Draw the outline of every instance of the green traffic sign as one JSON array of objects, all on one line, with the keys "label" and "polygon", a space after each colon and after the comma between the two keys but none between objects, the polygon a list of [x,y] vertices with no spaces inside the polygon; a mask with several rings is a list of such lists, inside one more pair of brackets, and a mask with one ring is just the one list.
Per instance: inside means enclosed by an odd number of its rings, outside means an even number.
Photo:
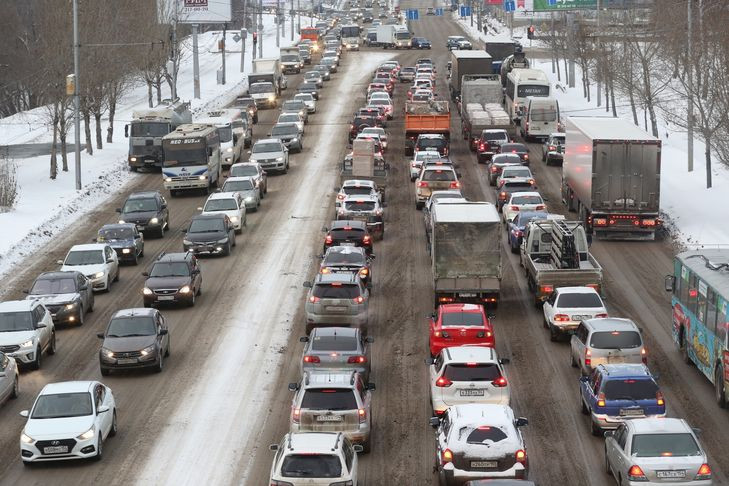
[{"label": "green traffic sign", "polygon": [[555,5],[550,5],[550,0],[533,0],[534,11],[552,11],[561,10],[584,9],[595,9],[597,6],[597,0],[557,0]]}]

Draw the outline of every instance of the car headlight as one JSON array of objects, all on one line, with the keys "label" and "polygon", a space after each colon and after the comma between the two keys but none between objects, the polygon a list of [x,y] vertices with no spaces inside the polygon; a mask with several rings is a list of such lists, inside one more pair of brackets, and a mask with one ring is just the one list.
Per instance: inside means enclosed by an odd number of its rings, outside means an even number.
[{"label": "car headlight", "polygon": [[164,180],[166,181],[164,182],[172,182],[172,178],[168,177],[167,176]]},{"label": "car headlight", "polygon": [[25,348],[29,347],[33,347],[34,343],[34,340],[32,339],[30,340],[29,340],[20,344],[20,347]]},{"label": "car headlight", "polygon": [[277,157],[276,160],[277,162],[281,162],[285,159],[282,157]]},{"label": "car headlight", "polygon": [[75,302],[73,302],[65,305],[65,309],[70,310],[76,307],[77,303]]},{"label": "car headlight", "polygon": [[224,244],[228,242],[228,238],[225,238],[218,240],[217,243]]},{"label": "car headlight", "polygon": [[127,248],[125,248],[121,250],[123,254],[127,254],[131,253],[131,249]]},{"label": "car headlight", "polygon": [[268,101],[272,102],[275,101],[275,95],[271,95],[268,97]]},{"label": "car headlight", "polygon": [[184,294],[189,293],[190,293],[191,289],[189,285],[184,285],[186,286],[181,287],[179,291],[179,292]]},{"label": "car headlight", "polygon": [[22,442],[27,444],[31,444],[35,442],[35,441],[36,440],[29,436],[23,431],[21,434],[20,438]]},{"label": "car headlight", "polygon": [[230,153],[233,152],[233,148],[232,147],[228,147],[226,150],[226,152]]},{"label": "car headlight", "polygon": [[87,440],[92,439],[95,435],[95,431],[93,427],[88,430],[82,434],[76,437],[77,439],[82,440]]},{"label": "car headlight", "polygon": [[131,157],[130,160],[132,162],[136,162],[137,160],[137,158],[135,157]]},{"label": "car headlight", "polygon": [[93,275],[93,278],[101,278],[106,274],[102,271],[98,272]]},{"label": "car headlight", "polygon": [[103,355],[109,358],[115,358],[115,353],[112,351],[106,348],[104,348],[102,347],[101,351]]},{"label": "car headlight", "polygon": [[298,142],[298,138],[294,137],[295,138],[290,139],[290,143],[296,143]]},{"label": "car headlight", "polygon": [[120,220],[119,219],[118,224],[125,224],[125,220]]},{"label": "car headlight", "polygon": [[230,218],[231,222],[236,222],[238,221],[238,217],[236,216],[231,216]]},{"label": "car headlight", "polygon": [[144,287],[143,290],[143,294],[146,295],[152,295],[153,293],[154,292],[150,289],[146,287]]},{"label": "car headlight", "polygon": [[193,243],[191,241],[184,239],[183,240],[183,245],[192,245]]},{"label": "car headlight", "polygon": [[155,345],[151,345],[141,350],[141,352],[140,352],[142,356],[146,356],[150,354],[154,353],[155,349]]},{"label": "car headlight", "polygon": [[159,219],[156,217],[154,217],[149,220],[150,225],[151,224],[155,224],[159,223]]},{"label": "car headlight", "polygon": [[246,202],[252,202],[254,200],[253,196],[247,196],[245,199]]},{"label": "car headlight", "polygon": [[208,176],[206,175],[202,175],[197,178],[200,180],[206,180]]}]

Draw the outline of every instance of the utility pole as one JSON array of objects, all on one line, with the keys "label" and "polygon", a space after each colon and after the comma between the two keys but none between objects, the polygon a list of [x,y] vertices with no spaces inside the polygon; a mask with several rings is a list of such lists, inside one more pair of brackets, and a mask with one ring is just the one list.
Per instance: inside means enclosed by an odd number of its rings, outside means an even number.
[{"label": "utility pole", "polygon": [[556,72],[555,67],[555,62],[556,52],[555,48],[556,44],[554,37],[555,37],[554,24],[554,11],[550,12],[551,22],[551,35],[552,39],[551,62],[552,73],[554,74]]},{"label": "utility pole", "polygon": [[76,190],[82,190],[81,173],[80,140],[80,110],[79,87],[79,48],[78,15],[78,0],[73,0],[73,17],[74,59],[74,114],[75,138],[74,142],[75,146],[75,186]]},{"label": "utility pole", "polygon": [[276,47],[280,47],[280,13],[280,0],[277,0],[276,8],[275,12],[276,34]]},{"label": "utility pole", "polygon": [[263,5],[262,0],[259,0],[258,7],[258,15],[259,19],[258,24],[258,37],[259,58],[263,58],[263,19],[262,15],[263,11]]},{"label": "utility pole", "polygon": [[243,73],[245,66],[245,52],[246,48],[247,28],[247,24],[246,7],[249,0],[243,0],[243,22],[244,26],[241,30],[241,53],[240,72]]},{"label": "utility pole", "polygon": [[291,18],[291,25],[290,23],[291,35],[290,39],[293,43],[294,39],[294,25],[295,15],[294,4],[294,0],[291,0],[291,8],[290,12]]},{"label": "utility pole", "polygon": [[693,98],[694,94],[693,79],[692,22],[692,0],[687,0],[687,19],[688,29],[687,56],[688,92],[688,115],[687,120],[688,142],[687,146],[688,152],[688,172],[692,172],[694,167],[694,149],[693,145],[694,133],[694,113]]},{"label": "utility pole", "polygon": [[198,24],[192,24],[193,48],[193,70],[194,98],[199,99],[200,97],[200,77],[199,68],[198,45]]},{"label": "utility pole", "polygon": [[178,13],[178,8],[179,2],[175,1],[174,12],[172,24],[172,44],[171,48],[172,62],[172,82],[171,97],[173,101],[177,99],[177,86],[176,88],[178,65],[177,67],[178,55],[177,33]]},{"label": "utility pole", "polygon": [[[598,62],[597,69],[597,106],[600,108],[602,99],[602,73],[601,64],[602,63]],[[600,33],[600,0],[598,0],[596,5],[597,9],[597,25],[598,45],[600,45],[599,39]]]},{"label": "utility pole", "polygon": [[301,11],[300,0],[297,0],[297,33],[300,33],[301,29]]},{"label": "utility pole", "polygon": [[479,0],[478,3],[477,24],[477,28],[480,34],[481,31],[482,33],[482,12],[483,0]]},{"label": "utility pole", "polygon": [[222,60],[222,69],[221,84],[226,85],[226,62],[225,53],[226,47],[225,42],[226,44],[227,27],[227,23],[223,23],[223,35],[221,48]]},{"label": "utility pole", "polygon": [[469,0],[468,6],[469,4],[470,21],[470,25],[472,28],[473,24],[473,0]]}]

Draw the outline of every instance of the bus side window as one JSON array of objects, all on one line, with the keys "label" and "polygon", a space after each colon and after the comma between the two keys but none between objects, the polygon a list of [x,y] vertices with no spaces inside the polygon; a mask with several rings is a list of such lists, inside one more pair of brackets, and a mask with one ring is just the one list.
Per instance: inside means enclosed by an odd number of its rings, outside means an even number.
[{"label": "bus side window", "polygon": [[707,304],[706,321],[705,323],[709,331],[716,333],[717,315],[717,296],[713,289],[708,289]]},{"label": "bus side window", "polygon": [[708,290],[705,283],[702,281],[698,281],[698,286],[697,307],[696,315],[699,321],[710,327],[707,319],[707,303],[708,301],[707,296]]},{"label": "bus side window", "polygon": [[687,269],[681,265],[679,265],[679,272],[677,276],[677,285],[680,286],[680,294],[676,294],[679,296],[679,301],[685,305],[688,301],[688,292],[689,286],[688,277],[689,273]]},{"label": "bus side window", "polygon": [[689,295],[687,300],[688,304],[689,311],[696,315],[697,311],[698,284],[698,280],[695,274],[691,273],[689,275]]},{"label": "bus side window", "polygon": [[727,325],[729,325],[729,315],[727,315],[727,311],[729,308],[726,301],[722,299],[719,299],[719,303],[717,311],[717,331],[716,333],[718,342],[722,343],[722,349],[729,349],[727,346],[726,336],[727,334]]}]

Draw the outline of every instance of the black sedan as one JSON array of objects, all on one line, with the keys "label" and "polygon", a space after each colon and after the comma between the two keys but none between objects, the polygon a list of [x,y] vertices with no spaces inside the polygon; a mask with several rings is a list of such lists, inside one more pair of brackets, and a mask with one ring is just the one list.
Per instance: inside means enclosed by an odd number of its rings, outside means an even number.
[{"label": "black sedan", "polygon": [[411,43],[411,44],[413,48],[422,49],[431,49],[431,44],[429,40],[425,38],[421,37],[413,37]]},{"label": "black sedan", "polygon": [[506,154],[511,153],[518,154],[521,160],[523,165],[529,165],[529,149],[525,144],[521,143],[503,143],[500,147],[499,153]]},{"label": "black sedan", "polygon": [[305,81],[299,85],[297,92],[300,93],[307,93],[313,96],[315,100],[319,100],[319,89],[316,82],[312,81]]},{"label": "black sedan", "polygon": [[94,303],[94,296],[92,286],[87,278],[81,273],[77,271],[55,271],[43,273],[37,277],[30,290],[25,291],[28,295],[27,299],[40,300],[50,312],[54,323],[59,324],[63,323],[83,325],[86,313],[93,311]]},{"label": "black sedan", "polygon": [[135,308],[117,311],[111,319],[105,332],[96,335],[103,341],[99,356],[101,374],[105,376],[109,374],[111,370],[144,368],[150,368],[159,373],[163,370],[164,358],[170,355],[170,341],[169,332],[164,319],[157,309]]}]

